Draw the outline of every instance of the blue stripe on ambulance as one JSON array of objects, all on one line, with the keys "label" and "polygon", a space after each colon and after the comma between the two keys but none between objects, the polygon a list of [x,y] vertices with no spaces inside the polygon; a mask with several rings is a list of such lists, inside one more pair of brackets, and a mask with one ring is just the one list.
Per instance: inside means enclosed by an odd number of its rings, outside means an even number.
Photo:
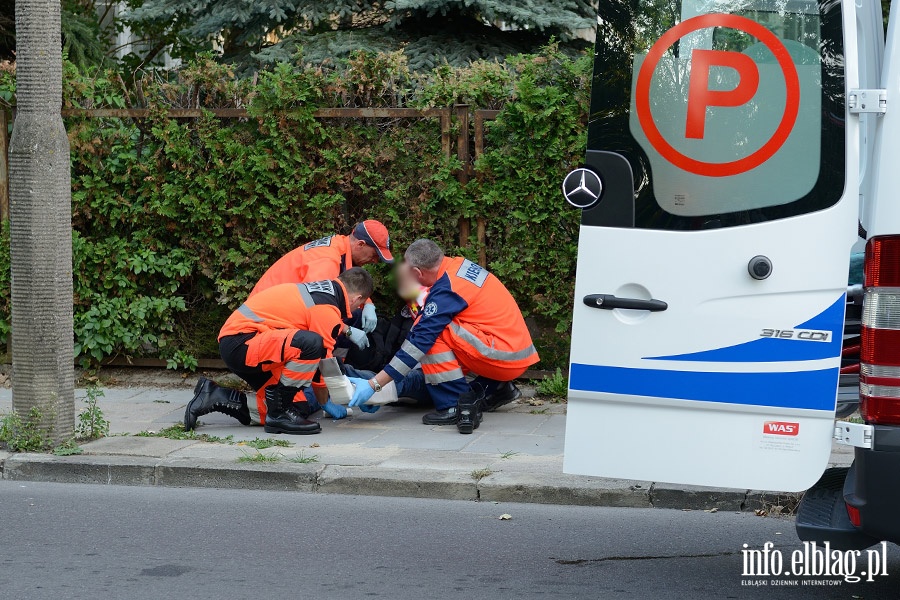
[{"label": "blue stripe on ambulance", "polygon": [[598,366],[572,363],[570,375],[570,389],[581,391],[747,405],[834,411],[836,401],[836,387],[839,375],[839,368],[793,372],[756,372],[750,373],[685,371]]},{"label": "blue stripe on ambulance", "polygon": [[733,363],[756,362],[779,362],[816,360],[834,358],[841,355],[843,324],[846,299],[844,294],[835,303],[818,315],[806,322],[796,326],[795,329],[819,330],[832,332],[831,342],[813,342],[791,339],[762,338],[732,346],[716,349],[678,355],[651,357],[646,357],[645,360],[659,360]]}]

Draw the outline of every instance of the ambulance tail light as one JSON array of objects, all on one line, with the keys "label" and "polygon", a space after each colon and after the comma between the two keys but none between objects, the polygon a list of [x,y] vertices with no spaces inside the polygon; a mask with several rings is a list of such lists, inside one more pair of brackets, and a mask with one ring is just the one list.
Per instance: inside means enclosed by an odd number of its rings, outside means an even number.
[{"label": "ambulance tail light", "polygon": [[861,333],[860,366],[860,412],[865,422],[875,424],[900,424],[900,236],[885,236],[871,239],[866,246],[864,295]]}]

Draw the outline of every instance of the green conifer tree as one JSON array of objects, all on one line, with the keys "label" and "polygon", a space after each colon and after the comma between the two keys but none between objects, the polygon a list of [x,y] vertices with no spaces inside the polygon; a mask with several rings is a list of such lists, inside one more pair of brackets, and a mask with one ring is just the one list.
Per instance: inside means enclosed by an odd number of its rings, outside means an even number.
[{"label": "green conifer tree", "polygon": [[134,30],[172,45],[173,56],[187,57],[199,51],[216,51],[224,60],[245,65],[290,60],[301,45],[306,61],[321,62],[342,58],[357,50],[380,51],[403,50],[412,69],[427,69],[445,61],[456,66],[480,58],[499,58],[513,53],[534,51],[554,37],[566,48],[582,48],[588,45],[580,34],[593,28],[596,22],[594,0],[273,0],[263,2],[247,2],[243,0],[129,0],[131,10],[126,22]]}]

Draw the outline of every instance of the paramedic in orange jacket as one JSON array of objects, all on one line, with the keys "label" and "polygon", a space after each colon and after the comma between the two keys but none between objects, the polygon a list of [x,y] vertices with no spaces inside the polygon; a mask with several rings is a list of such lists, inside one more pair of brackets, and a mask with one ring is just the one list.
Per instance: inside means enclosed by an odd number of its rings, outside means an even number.
[{"label": "paramedic in orange jacket", "polygon": [[[366,220],[356,225],[349,236],[335,235],[316,240],[294,249],[274,263],[263,275],[250,293],[251,297],[272,286],[285,283],[298,283],[336,279],[339,274],[352,267],[381,262],[392,264],[393,259],[390,249],[390,237],[387,228],[378,220]],[[362,350],[370,344],[366,335],[374,330],[377,324],[376,307],[369,301],[363,308],[360,321],[360,328],[351,328],[347,337]]]},{"label": "paramedic in orange jacket", "polygon": [[[227,367],[256,390],[256,403],[261,421],[268,433],[308,434],[320,432],[320,425],[299,412],[293,401],[295,394],[311,384],[319,401],[327,413],[336,418],[346,417],[346,409],[329,401],[327,387],[316,377],[321,358],[330,357],[337,337],[346,327],[343,322],[355,310],[361,307],[374,291],[370,274],[357,266],[341,273],[337,279],[306,283],[290,283],[276,285],[250,298],[229,317],[219,333],[220,352]],[[207,380],[201,380],[194,398],[187,406],[185,414],[185,429],[195,428],[197,417],[216,411],[235,417],[244,424],[250,424],[251,418],[245,395],[216,386]]]},{"label": "paramedic in orange jacket", "polygon": [[[405,259],[420,285],[430,287],[424,307],[401,348],[385,368],[370,380],[351,378],[357,389],[349,406],[363,406],[372,395],[391,380],[401,380],[420,362],[428,389],[437,411],[423,416],[423,423],[430,425],[456,424],[461,433],[470,433],[479,426],[481,409],[492,411],[522,395],[512,382],[539,359],[521,313],[513,297],[499,280],[482,267],[462,257],[448,258],[437,244],[427,239],[420,239],[411,244],[405,254]],[[478,376],[470,386],[464,376],[470,372]]]}]

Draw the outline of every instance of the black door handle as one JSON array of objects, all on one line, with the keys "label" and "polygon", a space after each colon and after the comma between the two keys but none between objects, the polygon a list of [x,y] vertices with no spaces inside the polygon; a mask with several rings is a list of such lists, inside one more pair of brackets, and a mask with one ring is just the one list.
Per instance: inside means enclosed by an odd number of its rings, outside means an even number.
[{"label": "black door handle", "polygon": [[609,310],[616,309],[621,309],[644,310],[655,312],[665,311],[668,307],[667,303],[663,301],[654,299],[649,300],[630,298],[619,298],[613,295],[603,294],[592,294],[584,297],[583,302],[589,307]]}]

